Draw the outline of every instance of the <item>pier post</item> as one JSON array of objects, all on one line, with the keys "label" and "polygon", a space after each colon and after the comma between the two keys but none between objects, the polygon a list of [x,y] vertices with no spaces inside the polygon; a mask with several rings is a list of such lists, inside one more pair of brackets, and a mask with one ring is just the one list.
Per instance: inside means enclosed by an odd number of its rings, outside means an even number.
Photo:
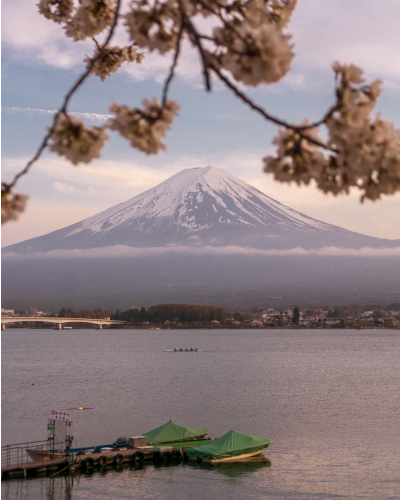
[{"label": "pier post", "polygon": [[99,324],[98,327],[98,329],[102,330],[102,324]]},{"label": "pier post", "polygon": [[1,325],[1,329],[3,332],[6,328],[6,325],[7,324],[3,323]]},{"label": "pier post", "polygon": [[62,324],[60,323],[56,324],[55,325],[54,330],[62,330]]}]

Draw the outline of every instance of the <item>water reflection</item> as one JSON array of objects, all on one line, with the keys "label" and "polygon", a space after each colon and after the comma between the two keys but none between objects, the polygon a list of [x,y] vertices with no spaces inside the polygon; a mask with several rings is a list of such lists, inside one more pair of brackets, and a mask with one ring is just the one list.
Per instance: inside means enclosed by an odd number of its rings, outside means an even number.
[{"label": "water reflection", "polygon": [[5,500],[28,500],[32,498],[39,498],[42,500],[73,500],[73,494],[74,482],[76,483],[76,478],[66,475],[68,476],[36,478],[20,479],[15,479],[6,481],[2,481],[1,490],[1,498]]},{"label": "water reflection", "polygon": [[[121,473],[135,474],[135,481],[139,481],[146,476],[146,472],[152,474],[158,470],[163,476],[168,471],[179,473],[180,482],[191,476],[190,472],[197,469],[210,474],[220,474],[230,479],[241,477],[249,477],[258,472],[271,467],[271,461],[263,456],[250,458],[242,462],[233,462],[216,464],[212,465],[194,462],[187,462],[174,467],[170,464],[148,465],[139,464],[136,466],[132,464],[111,465],[100,468],[92,468],[56,476],[34,477],[26,479],[11,479],[2,482],[2,500],[26,500],[33,498],[44,500],[72,500],[74,489],[76,495],[82,486],[86,488],[86,481],[102,481],[102,477],[112,484]],[[110,478],[105,478],[108,474]]]},{"label": "water reflection", "polygon": [[247,476],[269,467],[272,465],[270,460],[264,457],[254,457],[245,461],[237,462],[232,462],[218,463],[214,465],[194,462],[187,462],[185,466],[206,470],[212,470],[213,472],[220,473],[230,478],[234,478],[245,475]]}]

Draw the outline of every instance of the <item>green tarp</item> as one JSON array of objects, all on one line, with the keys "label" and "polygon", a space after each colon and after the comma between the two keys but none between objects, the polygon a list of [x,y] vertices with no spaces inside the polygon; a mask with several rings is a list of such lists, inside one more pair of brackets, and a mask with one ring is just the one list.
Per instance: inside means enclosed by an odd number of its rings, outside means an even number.
[{"label": "green tarp", "polygon": [[268,447],[271,441],[267,438],[254,436],[232,430],[209,444],[204,446],[191,448],[186,451],[186,455],[189,457],[199,458],[207,460],[218,460],[222,459],[250,453],[260,451],[264,448]]},{"label": "green tarp", "polygon": [[143,434],[145,436],[147,436],[147,443],[152,445],[157,444],[165,443],[176,442],[194,439],[208,434],[208,430],[188,427],[182,426],[171,421],[170,421],[156,429]]}]

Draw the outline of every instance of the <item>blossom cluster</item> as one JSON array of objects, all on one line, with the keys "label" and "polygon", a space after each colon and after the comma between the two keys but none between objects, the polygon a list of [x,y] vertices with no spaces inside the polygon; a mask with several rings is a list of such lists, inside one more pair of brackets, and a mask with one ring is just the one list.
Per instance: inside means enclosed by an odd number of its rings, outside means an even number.
[{"label": "blossom cluster", "polygon": [[[263,160],[265,172],[273,173],[277,180],[286,182],[309,183],[312,178],[323,192],[333,194],[348,193],[352,186],[362,191],[362,199],[377,200],[383,194],[392,194],[400,190],[400,130],[396,129],[391,122],[382,120],[379,115],[371,118],[371,113],[375,108],[380,92],[380,81],[376,81],[369,85],[365,85],[362,70],[355,65],[343,65],[335,62],[333,66],[337,81],[336,94],[336,102],[327,115],[324,121],[328,134],[326,144],[321,141],[315,128],[307,128],[307,121],[299,126],[297,130],[281,130],[274,141],[278,148],[275,156],[268,156]],[[313,142],[308,141],[304,136],[312,138]]]},{"label": "blossom cluster", "polygon": [[18,216],[24,211],[28,197],[25,195],[14,193],[10,190],[4,191],[2,189],[1,198],[1,224],[14,220],[18,219]]},{"label": "blossom cluster", "polygon": [[[131,145],[148,154],[153,154],[166,149],[163,140],[180,105],[167,99],[168,88],[177,64],[181,41],[186,37],[199,51],[208,88],[210,71],[219,76],[236,94],[266,118],[285,125],[273,141],[277,147],[276,154],[263,158],[265,172],[272,173],[278,181],[308,185],[312,179],[324,193],[348,193],[353,186],[362,191],[362,198],[377,199],[383,194],[392,194],[400,189],[400,131],[379,116],[371,117],[380,93],[380,80],[366,85],[362,70],[356,66],[334,63],[333,68],[336,78],[336,102],[323,119],[315,125],[306,120],[299,125],[291,125],[271,117],[236,88],[229,75],[239,82],[251,86],[276,83],[289,71],[294,54],[291,36],[285,32],[297,0],[131,0],[128,8],[123,14],[117,13],[118,0],[40,0],[38,6],[41,14],[64,27],[66,35],[77,41],[92,37],[113,26],[117,19],[121,18],[132,42],[130,47],[97,47],[93,56],[85,59],[87,70],[103,80],[117,71],[124,62],[142,62],[143,54],[137,52],[137,47],[162,54],[176,51],[165,86],[162,106],[157,99],[143,101],[142,109],[113,104],[111,110],[114,116],[109,123],[99,128],[87,128],[82,122],[64,113],[59,116],[50,138],[50,149],[70,159],[72,163],[87,162],[99,156],[107,136],[106,129],[115,130],[130,141]],[[198,26],[206,26],[208,31],[202,32]],[[318,129],[323,126],[326,130],[324,135]],[[207,18],[207,23],[201,22],[201,17]]]},{"label": "blossom cluster", "polygon": [[161,150],[165,150],[165,147],[161,140],[170,128],[174,117],[177,113],[180,107],[175,101],[166,101],[163,107],[160,106],[156,97],[152,101],[146,100],[143,101],[143,109],[125,107],[114,103],[109,110],[116,115],[111,121],[110,128],[117,131],[123,136],[130,141],[131,145],[139,149],[147,154],[154,154]]},{"label": "blossom cluster", "polygon": [[87,57],[85,60],[87,69],[93,74],[100,77],[103,82],[108,76],[117,71],[124,62],[134,62],[141,63],[143,59],[144,55],[137,52],[136,48],[132,44],[132,46],[122,48],[116,47],[97,48],[92,58]]},{"label": "blossom cluster", "polygon": [[75,6],[73,0],[41,0],[38,4],[39,12],[45,17],[58,23],[63,23],[66,35],[77,41],[92,37],[100,33],[113,24],[115,19],[116,0],[80,0],[79,5]]},{"label": "blossom cluster", "polygon": [[[179,35],[188,36],[192,43],[200,49],[206,66],[229,71],[237,81],[248,85],[269,84],[280,80],[289,70],[294,53],[290,35],[283,33],[297,0],[255,0],[239,1],[223,0],[219,1],[205,0],[170,0],[158,1],[153,4],[146,0],[133,1],[130,12],[124,16],[130,38],[138,45],[151,51],[157,50],[162,55],[176,48]],[[192,18],[198,14],[208,17],[213,15],[215,27],[211,37],[198,32],[195,37]],[[200,45],[205,39],[207,47]]]},{"label": "blossom cluster", "polygon": [[65,157],[75,165],[81,162],[88,163],[94,158],[100,157],[100,154],[105,142],[108,138],[105,126],[89,128],[85,126],[84,122],[73,116],[70,116],[65,113],[61,113],[57,118],[56,123],[51,132],[49,144],[50,150],[57,153],[61,156]]}]

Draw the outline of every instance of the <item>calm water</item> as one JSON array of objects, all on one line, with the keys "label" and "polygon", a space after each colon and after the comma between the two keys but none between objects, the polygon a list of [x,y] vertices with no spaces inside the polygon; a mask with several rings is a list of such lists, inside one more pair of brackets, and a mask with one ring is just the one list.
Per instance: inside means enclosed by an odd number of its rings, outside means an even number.
[{"label": "calm water", "polygon": [[[51,408],[94,407],[91,411],[72,412],[77,446],[111,443],[118,437],[137,435],[157,427],[170,419],[185,425],[208,428],[212,438],[217,437],[231,429],[271,438],[272,444],[265,454],[271,463],[229,464],[213,467],[200,464],[183,464],[178,466],[131,468],[71,476],[2,481],[2,499],[74,500],[81,499],[261,499],[400,499],[400,332],[388,330],[307,331],[263,330],[190,331],[80,330],[67,331],[10,329],[2,333],[2,444],[45,439],[48,414]],[[206,349],[201,353],[162,353],[173,347]]]}]

